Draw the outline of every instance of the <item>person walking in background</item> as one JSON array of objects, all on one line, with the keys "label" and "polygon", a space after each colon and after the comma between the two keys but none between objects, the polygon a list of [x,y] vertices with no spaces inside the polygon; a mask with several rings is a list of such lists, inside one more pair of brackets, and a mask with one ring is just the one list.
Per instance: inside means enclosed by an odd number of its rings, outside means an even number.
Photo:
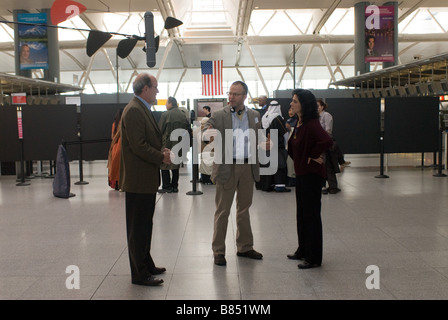
[{"label": "person walking in background", "polygon": [[260,115],[263,116],[267,111],[269,107],[269,105],[267,101],[267,96],[263,95],[261,95],[258,99],[259,106],[261,107]]},{"label": "person walking in background", "polygon": [[205,113],[207,118],[210,118],[211,116],[211,108],[208,106],[204,106],[203,109]]},{"label": "person walking in background", "polygon": [[142,73],[137,76],[133,84],[134,97],[124,109],[121,122],[122,145],[120,171],[120,185],[125,194],[127,240],[132,284],[148,286],[157,286],[164,282],[154,276],[166,272],[165,268],[156,266],[150,254],[156,195],[160,182],[160,166],[163,162],[167,164],[171,162],[169,149],[162,149],[162,135],[155,119],[150,109],[155,102],[158,91],[158,83],[155,77],[147,73]]},{"label": "person walking in background", "polygon": [[111,136],[112,140],[108,155],[108,161],[107,165],[108,171],[108,183],[110,187],[116,190],[120,190],[119,181],[120,162],[121,152],[121,128],[120,130],[121,117],[123,112],[123,108],[120,108],[117,112],[115,116],[114,121],[112,125],[112,132]]},{"label": "person walking in background", "polygon": [[[288,132],[288,141],[291,137],[298,120],[298,115],[293,112],[292,108],[289,108],[288,111],[289,118],[286,120],[286,124],[285,125]],[[287,175],[288,179],[287,186],[290,187],[295,187],[296,183],[296,178],[294,170],[294,164],[292,158],[291,158],[288,153],[287,162]],[[286,147],[287,148],[288,148],[288,144],[287,142]]]},{"label": "person walking in background", "polygon": [[[201,155],[200,153],[201,162],[199,168],[200,177],[199,182],[208,185],[212,185],[211,176],[213,168],[214,150],[214,137],[210,137],[210,141],[201,140]],[[209,118],[203,116],[201,123],[200,132],[204,131],[207,121],[208,123]]]},{"label": "person walking in background", "polygon": [[[172,132],[177,129],[183,129],[186,135],[182,138],[189,138],[189,133],[188,129],[190,125],[185,115],[178,107],[177,100],[173,97],[169,97],[167,100],[166,107],[167,111],[163,113],[159,121],[159,127],[162,133],[162,147],[172,150],[175,145],[181,141],[181,137],[179,137],[177,141],[172,141],[170,137]],[[163,163],[161,166],[162,182],[162,189],[158,190],[159,193],[177,193],[178,191],[179,172],[180,164],[172,164],[174,163],[167,164]],[[178,155],[181,157],[184,155]]]},{"label": "person walking in background", "polygon": [[[205,140],[207,135],[214,131],[222,137],[221,158],[214,162],[211,179],[216,185],[214,227],[212,246],[215,265],[226,266],[226,249],[225,242],[229,216],[235,194],[236,192],[236,236],[237,256],[255,259],[262,259],[263,255],[253,249],[253,236],[250,221],[249,209],[252,203],[254,188],[254,181],[258,181],[260,177],[257,154],[251,154],[251,144],[259,142],[246,138],[250,130],[257,132],[261,128],[261,124],[259,112],[248,108],[244,103],[247,97],[248,91],[247,85],[241,81],[236,81],[231,85],[228,93],[229,105],[213,113],[206,125],[206,129],[204,133]],[[226,144],[233,146],[233,163],[225,163]],[[226,129],[234,130],[232,141],[226,141]],[[215,144],[215,158],[217,152]]]},{"label": "person walking in background", "polygon": [[298,247],[294,253],[286,256],[291,259],[304,261],[297,266],[301,269],[307,269],[321,266],[323,249],[323,242],[321,212],[321,190],[325,174],[325,169],[323,153],[333,145],[332,139],[320,124],[317,104],[315,96],[309,90],[298,89],[294,89],[291,104],[291,108],[294,113],[298,115],[298,121],[291,138],[288,143],[288,152],[294,162],[294,167],[296,175],[296,204],[297,210],[296,215],[297,223]]},{"label": "person walking in background", "polygon": [[[330,193],[334,194],[340,191],[337,180],[336,173],[340,172],[339,166],[337,161],[337,157],[334,151],[334,142],[333,145],[325,154],[326,179],[324,180],[322,193],[325,194]],[[326,132],[333,138],[332,129],[333,131],[333,119],[332,115],[325,111],[327,106],[325,102],[321,99],[317,99],[319,118],[321,125]],[[329,188],[327,190],[326,186],[326,182],[328,182]]]},{"label": "person walking in background", "polygon": [[[335,140],[333,136],[333,118],[331,114],[326,111],[328,105],[321,99],[317,99],[318,109],[320,122],[323,128],[333,139],[333,146],[327,151],[325,155],[326,175],[326,182],[324,180],[322,194],[335,194],[341,191],[338,187],[338,183],[336,173],[341,173],[338,161],[337,145]],[[329,186],[330,187],[326,188],[326,183],[327,181]]]}]

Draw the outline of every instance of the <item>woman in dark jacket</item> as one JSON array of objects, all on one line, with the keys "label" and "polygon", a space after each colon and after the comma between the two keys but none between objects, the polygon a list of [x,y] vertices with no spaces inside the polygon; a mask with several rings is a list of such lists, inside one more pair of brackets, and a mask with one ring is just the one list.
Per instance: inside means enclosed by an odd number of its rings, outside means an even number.
[{"label": "woman in dark jacket", "polygon": [[322,127],[319,121],[316,98],[310,91],[301,89],[294,89],[291,104],[291,108],[294,113],[298,115],[299,119],[290,139],[288,143],[288,152],[294,162],[294,167],[296,178],[297,229],[299,246],[294,254],[289,254],[287,258],[304,261],[297,266],[301,269],[306,269],[320,266],[322,262],[323,241],[322,236],[321,207],[321,188],[326,175],[323,153],[331,147],[333,142],[332,139]]}]

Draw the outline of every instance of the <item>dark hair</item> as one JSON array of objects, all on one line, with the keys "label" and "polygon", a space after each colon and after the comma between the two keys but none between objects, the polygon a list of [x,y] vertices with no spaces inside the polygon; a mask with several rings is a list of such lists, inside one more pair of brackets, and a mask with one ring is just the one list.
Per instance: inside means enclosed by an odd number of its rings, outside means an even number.
[{"label": "dark hair", "polygon": [[124,108],[120,108],[116,113],[114,119],[114,130],[113,135],[115,135],[118,129],[119,125],[122,115]]},{"label": "dark hair", "polygon": [[326,101],[325,103],[323,99],[318,99],[316,100],[318,104],[320,104],[323,108],[323,110],[326,110],[327,106]]},{"label": "dark hair", "polygon": [[211,108],[208,106],[203,106],[203,109],[205,109],[209,112],[211,112]]},{"label": "dark hair", "polygon": [[149,75],[150,74],[144,74],[140,77],[137,77],[133,84],[133,88],[134,94],[139,95],[142,93],[143,89],[145,86],[146,85],[151,88],[151,79]]},{"label": "dark hair", "polygon": [[241,85],[243,88],[243,92],[244,90],[243,94],[246,95],[248,94],[248,88],[247,84],[246,84],[242,81],[236,81],[231,84],[233,85]]},{"label": "dark hair", "polygon": [[301,121],[305,122],[312,119],[319,118],[319,116],[317,106],[317,102],[315,97],[311,91],[303,89],[296,89],[294,90],[293,91],[292,96],[296,95],[301,105],[302,112],[301,117]]},{"label": "dark hair", "polygon": [[369,39],[373,39],[375,42],[375,37],[373,35],[369,35],[368,37],[367,35],[365,42],[366,40],[366,45],[368,45]]},{"label": "dark hair", "polygon": [[178,107],[178,105],[177,100],[173,97],[168,97],[167,101],[173,105],[174,107]]}]

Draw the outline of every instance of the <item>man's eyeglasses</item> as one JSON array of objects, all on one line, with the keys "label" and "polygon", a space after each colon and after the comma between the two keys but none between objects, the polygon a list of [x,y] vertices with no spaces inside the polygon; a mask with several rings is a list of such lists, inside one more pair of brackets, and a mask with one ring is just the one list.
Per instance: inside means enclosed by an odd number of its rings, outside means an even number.
[{"label": "man's eyeglasses", "polygon": [[227,92],[227,95],[230,96],[240,96],[245,94],[243,93],[235,93]]}]

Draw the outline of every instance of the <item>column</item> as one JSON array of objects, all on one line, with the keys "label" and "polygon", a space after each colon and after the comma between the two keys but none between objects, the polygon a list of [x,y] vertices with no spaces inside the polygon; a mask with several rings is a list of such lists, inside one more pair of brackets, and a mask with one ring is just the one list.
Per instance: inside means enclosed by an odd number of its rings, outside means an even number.
[{"label": "column", "polygon": [[355,26],[354,50],[355,60],[355,76],[366,73],[370,71],[370,63],[365,63],[365,52],[366,48],[365,41],[365,7],[371,4],[368,2],[360,2],[355,4],[354,8]]},{"label": "column", "polygon": [[394,6],[394,50],[394,61],[392,62],[383,62],[383,69],[389,67],[393,66],[398,64],[398,57],[399,53],[398,44],[398,2],[393,1],[395,2],[387,2],[382,5],[385,6]]}]

